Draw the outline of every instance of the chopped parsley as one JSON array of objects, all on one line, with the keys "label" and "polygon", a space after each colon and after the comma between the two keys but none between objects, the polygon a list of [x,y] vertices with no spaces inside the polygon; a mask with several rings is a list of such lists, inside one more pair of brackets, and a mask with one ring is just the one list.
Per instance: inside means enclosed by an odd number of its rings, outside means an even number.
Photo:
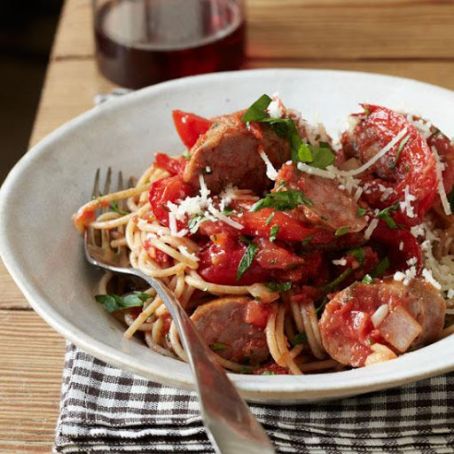
[{"label": "chopped parsley", "polygon": [[191,234],[192,233],[196,233],[200,225],[204,219],[204,216],[200,214],[195,214],[197,215],[192,216],[189,221],[188,224],[188,228]]},{"label": "chopped parsley", "polygon": [[236,277],[237,280],[240,280],[244,274],[251,265],[254,259],[254,258],[258,251],[258,246],[251,242],[248,245],[246,250],[238,266]]},{"label": "chopped parsley", "polygon": [[306,245],[310,244],[314,237],[314,235],[310,235],[306,237],[302,242],[302,246],[306,246]]},{"label": "chopped parsley", "polygon": [[350,229],[348,226],[344,226],[339,228],[335,231],[335,237],[338,237],[343,236],[349,233]]},{"label": "chopped parsley", "polygon": [[230,215],[233,211],[233,209],[229,207],[224,208],[221,213],[225,215]]},{"label": "chopped parsley", "polygon": [[295,346],[303,343],[307,341],[307,337],[305,333],[304,332],[300,333],[299,333],[292,338],[291,341],[292,346]]},{"label": "chopped parsley", "polygon": [[365,216],[367,211],[366,209],[362,207],[358,207],[357,212],[357,216],[359,217],[363,217]]},{"label": "chopped parsley", "polygon": [[264,198],[261,199],[252,206],[251,211],[255,212],[263,208],[270,207],[274,208],[280,211],[284,211],[293,209],[301,205],[312,206],[313,202],[305,196],[305,195],[302,191],[294,190],[288,190],[286,191],[272,192],[267,194]]},{"label": "chopped parsley", "polygon": [[110,209],[115,212],[121,215],[125,215],[129,213],[128,212],[124,210],[121,209],[118,204],[118,201],[112,201],[109,206]]},{"label": "chopped parsley", "polygon": [[210,349],[216,352],[217,351],[222,351],[226,349],[226,344],[218,342],[216,342],[211,344],[210,345]]},{"label": "chopped parsley", "polygon": [[396,203],[380,211],[377,215],[377,217],[385,222],[389,228],[393,229],[397,229],[398,226],[394,219],[392,218],[391,214],[399,209],[399,204],[397,201]]},{"label": "chopped parsley", "polygon": [[328,293],[337,288],[343,281],[349,277],[353,270],[350,268],[348,268],[337,277],[334,280],[327,284],[323,287],[323,292]]},{"label": "chopped parsley", "polygon": [[275,225],[271,228],[270,233],[269,239],[272,243],[273,242],[276,240],[278,232],[279,232],[279,225]]},{"label": "chopped parsley", "polygon": [[268,282],[269,283],[266,283],[267,288],[268,288],[272,291],[281,293],[290,290],[292,286],[292,282]]},{"label": "chopped parsley", "polygon": [[348,252],[348,253],[358,260],[359,264],[362,265],[363,265],[365,257],[365,252],[363,248],[361,247],[353,249],[349,251]]},{"label": "chopped parsley", "polygon": [[390,261],[388,257],[386,256],[380,261],[372,271],[370,274],[372,278],[383,276],[386,271],[390,266]]},{"label": "chopped parsley", "polygon": [[123,296],[112,294],[96,295],[95,298],[97,302],[103,304],[106,310],[110,313],[123,309],[135,307],[142,307],[145,302],[150,298],[149,294],[142,292],[136,292]]},{"label": "chopped parsley", "polygon": [[271,222],[275,215],[275,212],[272,212],[267,218],[265,222],[265,226],[266,225],[268,226]]},{"label": "chopped parsley", "polygon": [[403,149],[405,145],[408,141],[410,139],[410,135],[408,133],[401,141],[397,150],[395,160],[390,164],[390,168],[392,169],[396,168],[397,164]]},{"label": "chopped parsley", "polygon": [[363,278],[361,282],[365,284],[371,284],[373,282],[373,278],[368,274],[366,274]]}]

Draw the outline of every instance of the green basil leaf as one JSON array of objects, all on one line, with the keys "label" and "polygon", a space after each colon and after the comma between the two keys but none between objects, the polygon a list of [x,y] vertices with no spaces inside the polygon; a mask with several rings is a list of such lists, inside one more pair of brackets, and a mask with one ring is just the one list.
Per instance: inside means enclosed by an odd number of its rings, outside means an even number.
[{"label": "green basil leaf", "polygon": [[265,197],[254,204],[250,210],[254,212],[266,207],[271,207],[277,210],[282,211],[290,210],[295,208],[301,205],[312,206],[313,202],[305,196],[302,191],[294,190],[286,190],[288,191],[283,191],[268,193]]},{"label": "green basil leaf", "polygon": [[118,206],[118,201],[112,201],[109,206],[110,210],[111,210],[121,215],[125,215],[129,213],[128,212],[120,209],[119,204]]},{"label": "green basil leaf", "polygon": [[335,237],[338,237],[343,236],[349,233],[350,229],[348,226],[344,226],[339,228],[335,231]]},{"label": "green basil leaf", "polygon": [[251,265],[254,259],[254,258],[258,251],[258,246],[253,243],[249,243],[245,252],[240,262],[237,270],[237,274],[236,276],[237,280],[240,280],[244,274]]},{"label": "green basil leaf", "polygon": [[388,257],[386,256],[380,261],[372,271],[370,274],[373,278],[380,277],[384,275],[386,271],[390,266],[390,261]]},{"label": "green basil leaf", "polygon": [[264,94],[247,109],[242,118],[242,121],[245,122],[260,121],[268,117],[267,109],[272,100],[268,95]]},{"label": "green basil leaf", "polygon": [[214,351],[222,351],[226,349],[226,344],[218,342],[210,344],[210,349]]},{"label": "green basil leaf", "polygon": [[307,144],[303,142],[299,145],[298,150],[298,160],[304,163],[311,163],[314,159],[310,145]]},{"label": "green basil leaf", "polygon": [[280,293],[285,292],[291,289],[293,283],[289,282],[269,282],[265,284],[271,291],[278,292]]},{"label": "green basil leaf", "polygon": [[319,147],[312,147],[312,151],[313,159],[310,163],[311,166],[321,169],[325,169],[329,166],[333,164],[335,160],[335,156],[328,144],[321,142]]},{"label": "green basil leaf", "polygon": [[104,305],[105,309],[110,313],[123,309],[134,307],[142,307],[143,305],[150,297],[147,293],[141,292],[136,292],[123,296],[114,294],[96,295],[95,297],[96,301]]},{"label": "green basil leaf", "polygon": [[276,240],[278,232],[279,232],[279,225],[275,225],[271,228],[270,233],[269,239],[272,243],[273,242]]}]

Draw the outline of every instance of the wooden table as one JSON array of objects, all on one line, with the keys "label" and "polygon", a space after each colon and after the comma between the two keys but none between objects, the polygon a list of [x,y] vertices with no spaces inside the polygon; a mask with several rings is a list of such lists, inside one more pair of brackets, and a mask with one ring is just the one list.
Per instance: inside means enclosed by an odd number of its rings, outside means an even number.
[{"label": "wooden table", "polygon": [[[349,69],[385,73],[415,78],[454,89],[454,2],[447,0],[251,0],[247,2],[249,26],[248,67],[297,67]],[[0,452],[51,452],[58,412],[60,385],[65,341],[44,323],[31,309],[0,263],[0,324]],[[47,76],[31,140],[33,145],[60,125],[91,107],[96,93],[110,91],[114,86],[101,77],[96,71],[91,30],[90,0],[66,0],[48,68]]]}]

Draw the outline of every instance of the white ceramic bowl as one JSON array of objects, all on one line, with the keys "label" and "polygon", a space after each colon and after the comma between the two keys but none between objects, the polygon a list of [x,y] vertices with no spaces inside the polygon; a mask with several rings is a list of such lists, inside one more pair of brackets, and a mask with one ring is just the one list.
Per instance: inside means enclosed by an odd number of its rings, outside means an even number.
[{"label": "white ceramic bowl", "polygon": [[[84,350],[103,360],[161,383],[191,388],[193,383],[189,367],[184,363],[152,352],[138,340],[126,341],[122,338],[123,327],[93,299],[93,292],[99,273],[85,263],[82,252],[82,240],[71,225],[71,214],[89,198],[95,168],[110,166],[127,174],[139,175],[152,160],[155,150],[177,153],[183,150],[172,125],[171,110],[177,108],[208,116],[212,116],[244,108],[262,94],[278,92],[288,106],[302,110],[306,118],[323,122],[333,134],[344,128],[347,114],[359,110],[358,102],[375,103],[419,113],[430,119],[450,136],[454,135],[454,93],[445,89],[406,79],[353,72],[271,69],[216,74],[182,79],[150,87],[97,107],[61,127],[28,152],[12,171],[2,187],[0,197],[0,247],[3,260],[14,279],[34,309],[57,331]],[[278,403],[310,401],[352,395],[399,385],[449,371],[454,369],[454,335],[434,344],[380,365],[342,372],[300,376],[265,376],[231,375],[244,397],[254,401]]]}]

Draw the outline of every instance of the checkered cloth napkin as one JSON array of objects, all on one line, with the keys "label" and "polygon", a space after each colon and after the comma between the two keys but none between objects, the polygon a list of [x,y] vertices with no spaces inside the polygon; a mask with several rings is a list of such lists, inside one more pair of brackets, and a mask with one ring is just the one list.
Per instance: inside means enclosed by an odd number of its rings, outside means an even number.
[{"label": "checkered cloth napkin", "polygon": [[[68,345],[63,376],[61,412],[58,422],[55,449],[56,453],[214,453],[207,438],[199,412],[196,394],[157,384],[108,365],[81,351],[72,345]],[[282,453],[437,453],[454,453],[454,373],[403,387],[348,399],[317,404],[274,406],[251,404],[251,409],[266,429],[278,451]]]}]

